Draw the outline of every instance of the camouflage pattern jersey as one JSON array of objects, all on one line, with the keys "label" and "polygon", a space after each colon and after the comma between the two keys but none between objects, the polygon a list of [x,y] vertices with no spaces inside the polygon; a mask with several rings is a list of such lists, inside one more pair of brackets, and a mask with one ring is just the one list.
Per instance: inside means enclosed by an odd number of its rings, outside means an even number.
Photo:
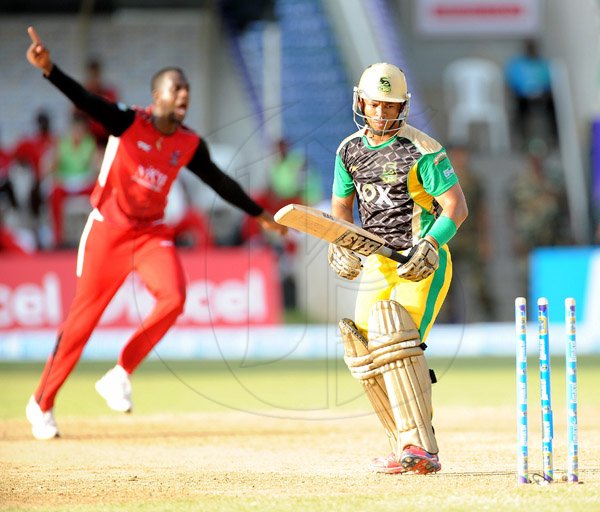
[{"label": "camouflage pattern jersey", "polygon": [[408,249],[428,232],[441,210],[435,198],[452,187],[458,180],[444,149],[437,141],[410,125],[405,125],[392,138],[377,146],[370,145],[362,129],[343,140],[337,151],[334,172],[333,194],[338,197],[347,197],[356,192],[358,202],[360,218],[364,228],[382,237],[389,245],[397,250]]}]

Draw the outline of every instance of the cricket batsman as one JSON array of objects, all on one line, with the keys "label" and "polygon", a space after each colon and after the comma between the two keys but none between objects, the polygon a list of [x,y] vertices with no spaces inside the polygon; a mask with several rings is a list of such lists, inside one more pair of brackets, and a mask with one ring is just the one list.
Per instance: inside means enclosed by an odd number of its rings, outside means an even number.
[{"label": "cricket batsman", "polygon": [[345,361],[353,376],[360,381],[383,426],[392,448],[390,455],[373,459],[370,466],[374,471],[395,474],[411,472],[421,474],[435,473],[441,469],[438,446],[432,424],[432,403],[431,386],[435,378],[424,357],[426,339],[447,294],[452,276],[452,264],[448,244],[469,213],[460,184],[444,148],[437,141],[407,123],[410,99],[404,74],[397,66],[387,63],[377,63],[367,67],[353,93],[353,114],[358,130],[342,141],[336,153],[332,199],[332,216],[352,222],[355,198],[363,227],[384,239],[391,247],[408,256],[409,260],[402,265],[375,253],[362,261],[359,254],[331,243],[328,252],[329,266],[341,277],[352,280],[362,274],[353,320],[343,318],[339,324],[344,345]]}]

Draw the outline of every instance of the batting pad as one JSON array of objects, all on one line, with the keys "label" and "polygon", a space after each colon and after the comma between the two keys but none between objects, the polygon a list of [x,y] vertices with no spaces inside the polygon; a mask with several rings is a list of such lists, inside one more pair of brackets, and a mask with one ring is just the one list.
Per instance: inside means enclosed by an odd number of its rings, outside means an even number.
[{"label": "batting pad", "polygon": [[406,310],[396,301],[379,301],[372,307],[369,317],[369,334],[368,347],[372,357],[372,368],[381,371],[397,431],[396,437],[399,441],[394,452],[400,454],[407,445],[414,445],[420,447],[433,454],[439,451],[433,430],[432,423],[431,377],[422,349],[418,331],[414,322]]},{"label": "batting pad", "polygon": [[360,381],[367,396],[375,412],[382,424],[393,450],[395,450],[398,443],[396,424],[386,389],[386,385],[379,369],[373,367],[372,357],[368,350],[367,340],[360,333],[351,319],[343,319],[338,323],[344,345],[344,359],[352,375]]}]

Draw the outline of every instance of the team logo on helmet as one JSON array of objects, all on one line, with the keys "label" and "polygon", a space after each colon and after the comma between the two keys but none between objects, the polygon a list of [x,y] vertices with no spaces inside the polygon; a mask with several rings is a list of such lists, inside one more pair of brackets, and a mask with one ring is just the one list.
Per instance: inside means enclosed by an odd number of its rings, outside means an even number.
[{"label": "team logo on helmet", "polygon": [[391,87],[390,78],[388,77],[381,77],[380,76],[378,89],[380,92],[387,93],[391,92]]}]

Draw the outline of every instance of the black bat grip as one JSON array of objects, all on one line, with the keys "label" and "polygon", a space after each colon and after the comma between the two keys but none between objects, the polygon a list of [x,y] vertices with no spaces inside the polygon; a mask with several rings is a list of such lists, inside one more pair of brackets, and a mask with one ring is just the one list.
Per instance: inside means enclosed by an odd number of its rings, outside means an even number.
[{"label": "black bat grip", "polygon": [[386,246],[383,246],[376,252],[392,260],[402,264],[406,263],[409,259],[407,256],[403,255],[396,251]]}]

